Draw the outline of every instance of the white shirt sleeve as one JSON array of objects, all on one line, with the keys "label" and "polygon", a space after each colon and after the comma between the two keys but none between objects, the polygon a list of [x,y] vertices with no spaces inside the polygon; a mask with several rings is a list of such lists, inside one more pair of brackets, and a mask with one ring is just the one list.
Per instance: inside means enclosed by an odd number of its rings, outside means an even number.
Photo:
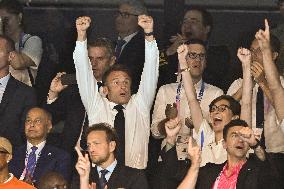
[{"label": "white shirt sleeve", "polygon": [[87,40],[86,40],[82,42],[76,40],[76,46],[73,55],[74,62],[76,70],[76,78],[78,85],[80,95],[84,106],[89,116],[93,113],[101,100],[102,102],[102,98],[99,93],[97,89],[97,84],[92,72],[91,64],[88,57],[87,42]]},{"label": "white shirt sleeve", "polygon": [[144,112],[148,114],[153,102],[155,96],[157,85],[158,78],[159,58],[159,52],[156,41],[155,40],[150,42],[146,40],[145,41],[145,61],[140,83],[138,91],[135,98],[136,102],[140,105],[138,106],[141,110],[141,112]]},{"label": "white shirt sleeve", "polygon": [[32,59],[32,61],[37,65],[35,66],[31,66],[32,69],[37,69],[40,63],[42,56],[43,51],[42,44],[42,40],[37,36],[31,36],[30,39],[29,37],[25,43],[24,48],[20,51],[23,53],[28,56],[28,57]]}]

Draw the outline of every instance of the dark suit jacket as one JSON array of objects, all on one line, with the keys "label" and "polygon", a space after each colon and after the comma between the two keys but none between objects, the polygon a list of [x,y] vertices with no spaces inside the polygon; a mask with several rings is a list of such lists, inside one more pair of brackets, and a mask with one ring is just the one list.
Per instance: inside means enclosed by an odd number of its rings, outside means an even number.
[{"label": "dark suit jacket", "polygon": [[125,46],[121,53],[119,59],[118,57],[117,63],[125,65],[130,69],[132,76],[132,84],[131,88],[133,93],[136,93],[138,90],[140,82],[145,60],[145,38],[143,32],[139,31]]},{"label": "dark suit jacket", "polygon": [[[108,188],[109,189],[125,188],[126,189],[147,189],[149,188],[147,179],[144,173],[144,170],[134,169],[136,168],[125,167],[127,166],[117,164],[117,165],[114,170],[110,177],[110,178],[107,184]],[[92,183],[99,183],[99,176],[97,171],[97,167],[91,167],[91,170],[89,178],[89,182]],[[71,188],[74,189],[78,189],[80,185],[80,182],[79,175],[77,174],[73,176]]]},{"label": "dark suit jacket", "polygon": [[[244,165],[240,171],[237,182],[237,189],[263,189],[267,188],[272,189],[282,189],[283,187],[279,180],[279,176],[277,172],[273,162],[269,156],[269,154],[266,154],[266,161],[261,161],[256,157],[253,154]],[[155,180],[161,184],[164,182],[169,183],[171,187],[167,187],[168,189],[172,188],[176,188],[185,176],[190,166],[190,162],[180,161],[177,160],[176,151],[174,147],[172,149],[166,152],[162,151],[162,157],[163,161],[162,168],[164,178],[162,178],[162,181]],[[200,169],[196,186],[196,189],[211,189],[216,179],[220,173],[225,164],[215,164],[209,163]],[[152,187],[159,189],[158,185],[156,187]]]},{"label": "dark suit jacket", "polygon": [[[209,46],[207,49],[207,65],[204,71],[203,75],[203,79],[205,82],[220,88],[224,91],[228,90],[227,89],[234,80],[234,78],[232,78],[228,75],[230,68],[230,54],[228,48],[225,46]],[[170,83],[172,83],[176,82],[176,77],[175,73],[177,72],[178,66],[178,61],[177,54],[175,54],[168,57],[167,56],[167,60],[168,64],[161,66],[160,71],[159,86]]]},{"label": "dark suit jacket", "polygon": [[[50,171],[57,172],[63,175],[66,180],[70,182],[71,174],[71,162],[70,155],[66,152],[65,151],[50,145],[45,145],[41,152],[40,157],[38,158],[33,178],[37,186],[37,184],[41,176]],[[23,145],[13,151],[13,157],[11,161],[9,163],[9,171],[12,173],[19,179],[25,168],[25,162],[27,145]]]},{"label": "dark suit jacket", "polygon": [[36,106],[36,95],[34,90],[30,87],[17,80],[11,76],[8,82],[3,96],[0,105],[0,136],[7,138],[12,143],[13,147],[22,145],[24,142],[24,122],[26,113],[30,107]]},{"label": "dark suit jacket", "polygon": [[[279,178],[275,169],[271,163],[267,160],[263,162],[255,158],[250,158],[242,167],[238,176],[236,189],[241,189],[282,189]],[[197,182],[196,189],[207,189],[205,188],[211,189],[216,179],[220,173],[225,163],[220,165],[208,163],[205,167],[201,168],[199,173]]]},{"label": "dark suit jacket", "polygon": [[[123,188],[130,189],[148,189],[148,185],[146,177],[143,170],[140,170],[120,165],[117,164],[107,184],[108,188],[109,189]],[[99,178],[96,166],[91,169],[90,178],[90,182],[94,182],[98,184]]]},{"label": "dark suit jacket", "polygon": [[53,119],[53,125],[63,120],[65,121],[63,131],[58,135],[49,135],[47,141],[50,144],[55,145],[65,150],[70,153],[73,151],[80,134],[82,125],[84,118],[85,113],[85,109],[82,103],[81,99],[77,85],[70,85],[65,89],[61,92],[57,100],[51,104],[44,104],[44,108],[49,111],[52,115]]}]

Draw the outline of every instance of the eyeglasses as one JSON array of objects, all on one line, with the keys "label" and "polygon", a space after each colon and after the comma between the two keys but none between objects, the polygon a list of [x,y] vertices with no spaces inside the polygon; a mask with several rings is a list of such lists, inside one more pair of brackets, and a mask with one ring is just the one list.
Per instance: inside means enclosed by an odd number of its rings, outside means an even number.
[{"label": "eyeglasses", "polygon": [[139,15],[126,12],[124,12],[118,11],[116,15],[119,16],[121,16],[123,18],[129,18],[131,16],[139,16]]},{"label": "eyeglasses", "polygon": [[210,108],[209,112],[210,110],[210,113],[216,112],[216,111],[220,112],[224,112],[226,109],[230,109],[231,108],[227,105],[222,105],[218,106],[214,105]]},{"label": "eyeglasses", "polygon": [[43,120],[41,119],[37,119],[33,120],[29,119],[26,119],[25,122],[25,124],[30,125],[39,125],[43,123]]},{"label": "eyeglasses", "polygon": [[204,61],[206,56],[205,53],[201,53],[189,52],[187,56],[186,57],[187,60],[189,58],[193,60],[198,59],[200,61]]},{"label": "eyeglasses", "polygon": [[63,185],[56,184],[56,185],[51,187],[50,189],[67,189],[67,185],[65,184],[61,184]]}]

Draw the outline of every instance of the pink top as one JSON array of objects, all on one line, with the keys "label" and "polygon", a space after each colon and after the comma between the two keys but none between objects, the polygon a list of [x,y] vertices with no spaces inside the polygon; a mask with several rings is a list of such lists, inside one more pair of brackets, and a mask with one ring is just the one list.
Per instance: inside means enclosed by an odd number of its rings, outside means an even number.
[{"label": "pink top", "polygon": [[246,161],[242,161],[234,167],[233,168],[231,173],[229,176],[228,169],[228,163],[226,163],[216,180],[212,188],[213,189],[236,189],[236,185],[238,176],[240,171],[242,167]]}]

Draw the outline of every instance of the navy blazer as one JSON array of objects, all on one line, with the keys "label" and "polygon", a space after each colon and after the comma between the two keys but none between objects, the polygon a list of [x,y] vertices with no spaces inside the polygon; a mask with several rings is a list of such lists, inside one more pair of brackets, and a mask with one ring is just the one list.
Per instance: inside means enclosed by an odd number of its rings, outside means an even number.
[{"label": "navy blazer", "polygon": [[[37,161],[36,167],[34,173],[33,179],[36,186],[41,176],[50,171],[57,172],[63,175],[66,180],[70,182],[71,174],[71,160],[70,155],[66,152],[65,151],[53,146],[49,145],[45,145],[41,152],[40,156]],[[9,163],[9,171],[12,173],[19,179],[25,168],[25,162],[27,146],[23,145],[13,151],[13,157],[11,161]]]},{"label": "navy blazer", "polygon": [[[127,166],[117,164],[109,179],[107,184],[108,188],[109,189],[125,188],[128,189],[147,189],[149,188],[147,179],[144,173],[144,170],[134,169],[136,168],[125,167]],[[99,183],[99,176],[97,171],[97,167],[91,167],[91,171],[89,177],[89,182],[92,183]],[[80,186],[80,181],[79,176],[80,175],[76,174],[72,181],[72,189],[78,189]]]},{"label": "navy blazer", "polygon": [[145,59],[145,40],[144,33],[140,31],[125,45],[117,61],[118,64],[122,64],[127,66],[127,68],[131,71],[132,83],[131,87],[132,93],[136,93],[138,90],[144,65]]},{"label": "navy blazer", "polygon": [[32,87],[30,87],[21,82],[17,80],[11,76],[8,82],[0,104],[0,136],[7,138],[12,143],[13,147],[23,145],[25,140],[24,139],[24,122],[26,113],[30,107],[36,106],[36,96],[35,92]]}]

